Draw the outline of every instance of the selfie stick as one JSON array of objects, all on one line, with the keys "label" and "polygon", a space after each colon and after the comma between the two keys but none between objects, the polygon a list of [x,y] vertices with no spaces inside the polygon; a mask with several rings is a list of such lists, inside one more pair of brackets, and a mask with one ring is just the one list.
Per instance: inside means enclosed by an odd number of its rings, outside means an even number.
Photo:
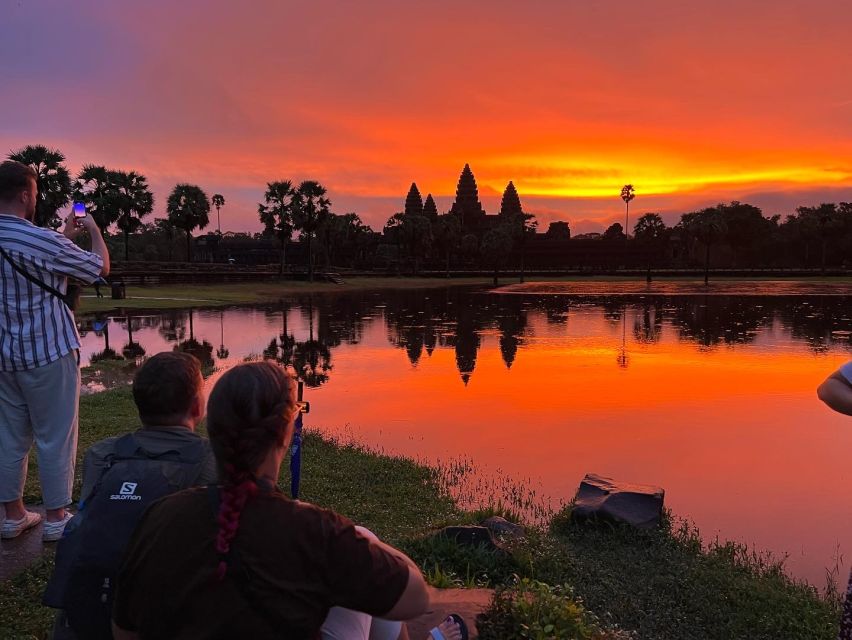
[{"label": "selfie stick", "polygon": [[309,412],[310,406],[308,402],[303,401],[303,382],[299,380],[297,388],[297,396],[298,412],[294,422],[294,432],[290,449],[291,453],[290,462],[291,486],[291,494],[294,499],[298,499],[299,495],[301,471],[301,454],[303,415]]}]

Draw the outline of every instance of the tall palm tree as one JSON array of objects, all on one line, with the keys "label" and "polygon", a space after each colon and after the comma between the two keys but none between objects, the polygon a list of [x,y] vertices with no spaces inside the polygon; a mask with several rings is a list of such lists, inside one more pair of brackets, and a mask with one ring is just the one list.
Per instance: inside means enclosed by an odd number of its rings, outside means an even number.
[{"label": "tall palm tree", "polygon": [[217,229],[219,234],[221,235],[221,231],[220,208],[225,205],[225,200],[222,195],[217,193],[213,195],[211,201],[213,206],[215,206],[217,211]]},{"label": "tall palm tree", "polygon": [[308,249],[308,270],[309,280],[313,282],[313,254],[312,241],[319,226],[323,223],[330,213],[330,201],[326,196],[327,191],[319,182],[309,180],[301,183],[295,193],[295,206],[293,220],[295,228],[300,231],[301,237],[306,241]]},{"label": "tall palm tree", "polygon": [[37,175],[38,197],[34,223],[40,226],[60,227],[61,222],[56,212],[70,201],[72,190],[70,175],[67,169],[64,165],[65,157],[59,150],[48,148],[42,145],[30,145],[10,154],[8,158],[30,166],[35,170]]},{"label": "tall palm tree", "polygon": [[285,180],[268,183],[264,197],[265,203],[258,204],[259,219],[264,226],[264,234],[278,238],[280,245],[280,254],[279,275],[283,274],[286,262],[286,245],[291,240],[294,229],[295,192],[290,181]]},{"label": "tall palm tree", "polygon": [[209,217],[210,203],[204,191],[197,185],[177,184],[167,200],[167,208],[168,218],[172,225],[183,230],[186,235],[186,251],[187,261],[191,261],[192,257],[191,245],[192,231],[197,228],[205,228],[209,223]]},{"label": "tall palm tree", "polygon": [[625,238],[627,238],[628,231],[629,227],[629,205],[631,200],[635,198],[634,188],[632,184],[627,184],[622,188],[621,193],[621,197],[624,201],[626,205],[626,213],[625,224],[624,228]]},{"label": "tall palm tree", "polygon": [[124,235],[125,260],[128,260],[129,250],[129,234],[135,231],[142,224],[141,218],[153,212],[153,195],[148,187],[146,177],[133,171],[128,172],[120,171],[110,171],[109,176],[115,190],[115,200],[119,215],[117,221],[117,225]]},{"label": "tall palm tree", "polygon": [[119,213],[116,203],[115,185],[111,179],[111,172],[103,166],[90,164],[83,166],[73,185],[73,197],[75,201],[83,202],[86,206],[87,213],[93,218],[99,227],[103,231],[118,220]]}]

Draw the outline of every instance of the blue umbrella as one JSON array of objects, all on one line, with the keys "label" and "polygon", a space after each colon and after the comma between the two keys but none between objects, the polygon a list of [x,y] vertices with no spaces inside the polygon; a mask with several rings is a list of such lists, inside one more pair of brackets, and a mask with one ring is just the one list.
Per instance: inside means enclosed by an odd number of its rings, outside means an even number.
[{"label": "blue umbrella", "polygon": [[303,401],[303,384],[300,380],[298,384],[297,399],[299,406],[299,411],[294,423],[294,433],[290,449],[291,453],[290,462],[291,484],[291,494],[294,499],[298,499],[299,495],[301,472],[301,452],[303,419],[303,415],[309,412],[310,407],[309,403]]}]

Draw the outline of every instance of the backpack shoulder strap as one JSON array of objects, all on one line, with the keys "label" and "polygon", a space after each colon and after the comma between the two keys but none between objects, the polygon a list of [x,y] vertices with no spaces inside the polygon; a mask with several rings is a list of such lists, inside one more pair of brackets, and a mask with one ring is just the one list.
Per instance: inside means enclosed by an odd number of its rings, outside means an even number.
[{"label": "backpack shoulder strap", "polygon": [[118,439],[115,444],[114,453],[111,457],[111,462],[129,459],[149,459],[154,460],[170,456],[179,458],[179,461],[188,464],[200,464],[203,454],[203,444],[201,438],[180,444],[166,450],[155,453],[148,450],[140,444],[134,433],[128,433]]},{"label": "backpack shoulder strap", "polygon": [[16,272],[29,281],[64,302],[65,296],[58,290],[42,281],[31,274],[16,263],[12,259],[2,247],[0,247],[0,254],[12,267]]}]

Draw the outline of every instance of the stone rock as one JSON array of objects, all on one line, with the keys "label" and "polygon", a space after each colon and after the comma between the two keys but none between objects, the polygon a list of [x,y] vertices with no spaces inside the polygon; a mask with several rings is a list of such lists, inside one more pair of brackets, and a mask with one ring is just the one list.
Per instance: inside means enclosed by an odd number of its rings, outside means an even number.
[{"label": "stone rock", "polygon": [[490,530],[483,526],[472,526],[449,526],[437,532],[436,536],[441,536],[452,540],[460,545],[471,546],[481,546],[488,550],[495,551],[503,551],[502,547],[496,542]]},{"label": "stone rock", "polygon": [[525,530],[522,525],[513,523],[500,516],[492,516],[482,521],[481,525],[490,530],[492,534],[498,537],[505,537],[514,539],[523,538],[525,534]]},{"label": "stone rock", "polygon": [[665,492],[661,487],[623,482],[594,474],[587,474],[582,481],[576,494],[572,517],[578,520],[596,518],[630,525],[640,529],[649,529],[658,525],[661,519]]}]

